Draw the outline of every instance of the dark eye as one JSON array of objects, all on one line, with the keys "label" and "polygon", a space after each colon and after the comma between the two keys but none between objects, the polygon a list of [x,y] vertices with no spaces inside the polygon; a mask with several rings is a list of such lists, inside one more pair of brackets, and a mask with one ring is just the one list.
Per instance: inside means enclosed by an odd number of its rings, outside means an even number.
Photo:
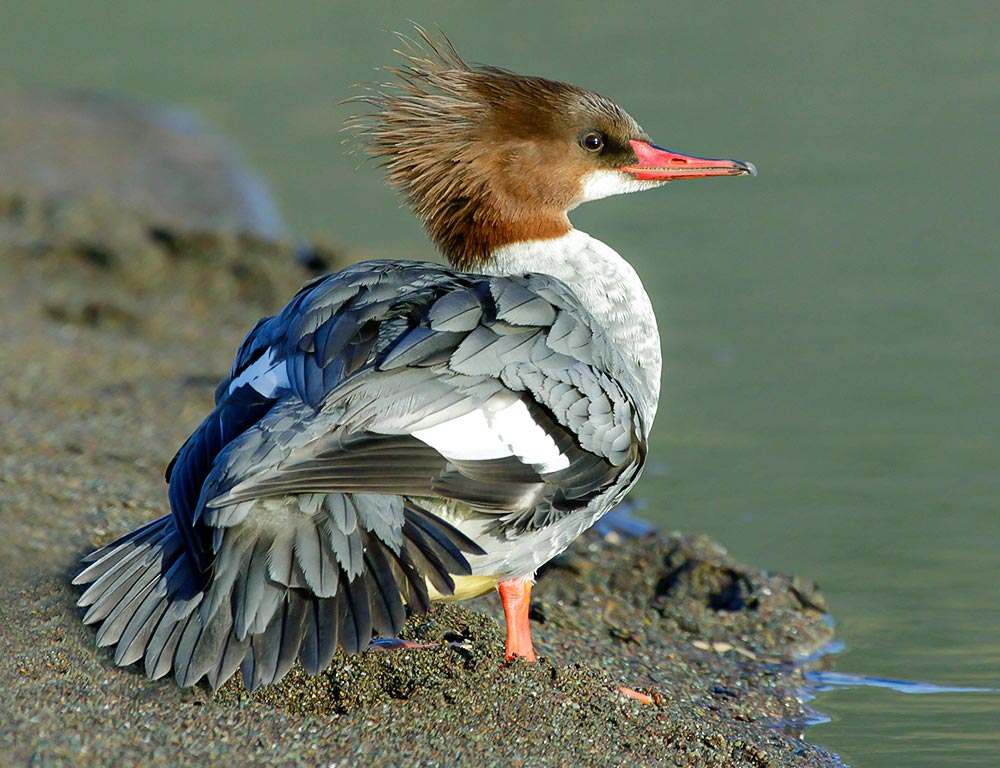
[{"label": "dark eye", "polygon": [[605,147],[605,141],[604,137],[601,133],[594,131],[590,131],[581,136],[580,143],[582,147],[589,152],[596,153],[600,152]]}]

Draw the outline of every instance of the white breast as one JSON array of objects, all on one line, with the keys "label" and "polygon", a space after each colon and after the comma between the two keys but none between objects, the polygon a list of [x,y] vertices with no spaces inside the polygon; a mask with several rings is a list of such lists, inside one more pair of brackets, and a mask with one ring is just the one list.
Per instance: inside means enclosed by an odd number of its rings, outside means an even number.
[{"label": "white breast", "polygon": [[651,302],[637,273],[623,258],[610,247],[576,229],[559,238],[515,243],[498,249],[481,271],[489,274],[504,275],[538,272],[549,274],[564,282],[574,293],[583,309],[587,310],[600,324],[606,335],[633,366],[643,391],[638,393],[647,431],[651,425],[656,411],[660,388],[661,356],[659,333]]}]

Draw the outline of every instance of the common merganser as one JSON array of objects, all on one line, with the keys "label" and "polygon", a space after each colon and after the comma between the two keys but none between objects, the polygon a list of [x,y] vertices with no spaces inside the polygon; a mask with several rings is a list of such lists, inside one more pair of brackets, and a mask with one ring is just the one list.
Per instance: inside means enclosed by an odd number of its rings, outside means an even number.
[{"label": "common merganser", "polygon": [[463,600],[499,588],[507,623],[506,657],[535,660],[527,613],[534,573],[621,500],[640,475],[659,396],[661,353],[654,311],[636,271],[611,248],[572,227],[566,212],[586,201],[660,186],[678,178],[755,174],[751,163],[686,156],[657,147],[627,112],[600,95],[572,85],[466,64],[446,38],[436,39],[418,27],[423,43],[410,43],[394,84],[357,98],[370,109],[353,123],[452,266],[406,261],[368,261],[307,283],[277,316],[260,320],[242,343],[229,376],[216,389],[214,409],[180,449],[166,471],[171,512],[88,556],[74,583],[88,585],[79,601],[87,623],[101,622],[96,643],[116,647],[115,663],[126,666],[143,658],[150,679],[173,672],[182,687],[204,678],[215,689],[242,667],[243,683],[250,689],[281,679],[297,659],[313,675],[329,665],[338,645],[351,654],[400,631],[408,611],[426,611],[433,600]]}]

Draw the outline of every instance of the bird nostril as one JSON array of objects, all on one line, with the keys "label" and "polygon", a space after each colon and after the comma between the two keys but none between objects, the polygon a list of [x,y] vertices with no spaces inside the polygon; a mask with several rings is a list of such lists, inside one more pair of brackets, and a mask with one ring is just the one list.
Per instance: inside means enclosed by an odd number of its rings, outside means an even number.
[{"label": "bird nostril", "polygon": [[671,164],[684,165],[688,164],[688,159],[680,157],[673,157],[670,161]]}]

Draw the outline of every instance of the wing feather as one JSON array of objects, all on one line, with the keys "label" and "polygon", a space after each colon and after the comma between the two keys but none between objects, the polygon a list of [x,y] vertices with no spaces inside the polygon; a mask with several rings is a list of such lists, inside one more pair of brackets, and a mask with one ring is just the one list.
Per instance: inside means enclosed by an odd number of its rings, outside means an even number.
[{"label": "wing feather", "polygon": [[182,686],[204,677],[216,688],[242,666],[248,688],[280,680],[296,658],[313,674],[329,664],[338,645],[350,654],[367,646],[373,632],[396,634],[408,610],[427,610],[429,586],[443,595],[454,591],[454,577],[473,573],[469,558],[486,554],[478,543],[424,506],[427,500],[445,500],[509,536],[551,524],[610,489],[621,490],[634,481],[645,457],[645,430],[629,368],[564,286],[546,275],[486,277],[432,265],[368,262],[307,284],[278,316],[260,321],[242,343],[230,374],[216,389],[216,407],[178,452],[167,471],[172,517],[152,523],[92,555],[76,582],[90,584],[80,599],[88,621],[102,621],[99,642],[115,645],[119,664],[144,659],[147,674],[156,679],[172,670]]}]

